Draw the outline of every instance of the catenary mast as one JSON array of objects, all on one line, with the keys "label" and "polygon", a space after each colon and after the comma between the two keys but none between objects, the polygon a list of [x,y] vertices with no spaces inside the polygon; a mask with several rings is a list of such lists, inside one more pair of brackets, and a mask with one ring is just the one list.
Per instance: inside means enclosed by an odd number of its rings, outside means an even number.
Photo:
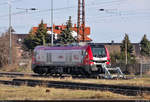
[{"label": "catenary mast", "polygon": [[85,0],[78,0],[78,11],[77,24],[77,36],[78,42],[82,41],[85,42],[86,41],[85,30]]}]

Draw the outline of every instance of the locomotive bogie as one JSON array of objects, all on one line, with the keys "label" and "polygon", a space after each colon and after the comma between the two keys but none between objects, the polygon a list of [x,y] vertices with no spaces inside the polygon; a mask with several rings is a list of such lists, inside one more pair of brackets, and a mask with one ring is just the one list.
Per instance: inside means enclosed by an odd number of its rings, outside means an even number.
[{"label": "locomotive bogie", "polygon": [[91,66],[35,66],[31,69],[36,73],[41,74],[65,74],[78,75],[89,74],[87,75],[91,74],[92,71],[91,68],[92,70]]}]

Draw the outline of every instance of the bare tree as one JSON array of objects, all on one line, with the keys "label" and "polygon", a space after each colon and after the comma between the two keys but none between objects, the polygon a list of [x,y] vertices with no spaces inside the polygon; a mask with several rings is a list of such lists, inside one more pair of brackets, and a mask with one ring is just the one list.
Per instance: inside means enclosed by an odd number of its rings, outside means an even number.
[{"label": "bare tree", "polygon": [[[9,57],[9,36],[8,32],[4,33],[3,33],[0,38],[0,67],[2,67],[6,65],[8,65]],[[12,50],[12,55],[13,63],[15,63],[16,59],[16,51],[15,42],[16,41],[12,40],[12,47],[13,45]]]}]

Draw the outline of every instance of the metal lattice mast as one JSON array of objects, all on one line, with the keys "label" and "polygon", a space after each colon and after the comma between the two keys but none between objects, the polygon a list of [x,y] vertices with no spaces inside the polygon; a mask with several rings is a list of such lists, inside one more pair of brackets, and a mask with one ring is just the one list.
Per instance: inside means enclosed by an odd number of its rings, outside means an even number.
[{"label": "metal lattice mast", "polygon": [[83,41],[84,43],[86,39],[85,38],[85,0],[82,0],[82,35]]},{"label": "metal lattice mast", "polygon": [[80,33],[79,31],[80,27],[80,11],[81,13],[80,9],[81,5],[80,6],[81,2],[82,1],[78,0],[78,12],[77,25],[77,39],[79,43],[80,41],[79,35]]},{"label": "metal lattice mast", "polygon": [[[77,38],[79,43],[81,39],[84,43],[86,39],[85,38],[85,0],[80,1],[82,0],[78,0],[78,16],[77,20],[78,18],[77,23]],[[81,37],[78,35],[82,35],[81,36],[82,39],[78,38]],[[80,28],[82,30],[80,33]],[[81,11],[82,11],[82,12],[81,13]],[[82,33],[81,34],[81,32],[82,32]]]}]

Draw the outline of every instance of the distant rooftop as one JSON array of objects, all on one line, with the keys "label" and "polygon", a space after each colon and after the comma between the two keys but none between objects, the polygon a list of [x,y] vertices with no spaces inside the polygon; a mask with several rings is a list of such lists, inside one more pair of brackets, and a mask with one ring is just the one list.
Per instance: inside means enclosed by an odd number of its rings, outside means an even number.
[{"label": "distant rooftop", "polygon": [[[60,34],[61,32],[62,29],[63,31],[66,27],[66,25],[62,25],[64,24],[60,25],[53,25],[53,28],[54,34]],[[84,29],[85,33],[85,38],[88,43],[88,41],[92,41],[92,39],[90,37],[90,27],[85,27],[85,31]],[[78,37],[77,36],[77,27],[75,23],[73,27],[72,28],[72,29],[74,32],[74,36]],[[81,28],[79,28],[79,33],[80,35],[79,38],[81,42],[83,38],[82,37],[82,32]],[[33,34],[37,31],[38,27],[34,27],[33,26],[32,31]],[[44,24],[44,27],[48,29],[50,32],[52,27],[48,27],[47,24]],[[75,34],[75,32],[76,32],[76,33]]]}]

